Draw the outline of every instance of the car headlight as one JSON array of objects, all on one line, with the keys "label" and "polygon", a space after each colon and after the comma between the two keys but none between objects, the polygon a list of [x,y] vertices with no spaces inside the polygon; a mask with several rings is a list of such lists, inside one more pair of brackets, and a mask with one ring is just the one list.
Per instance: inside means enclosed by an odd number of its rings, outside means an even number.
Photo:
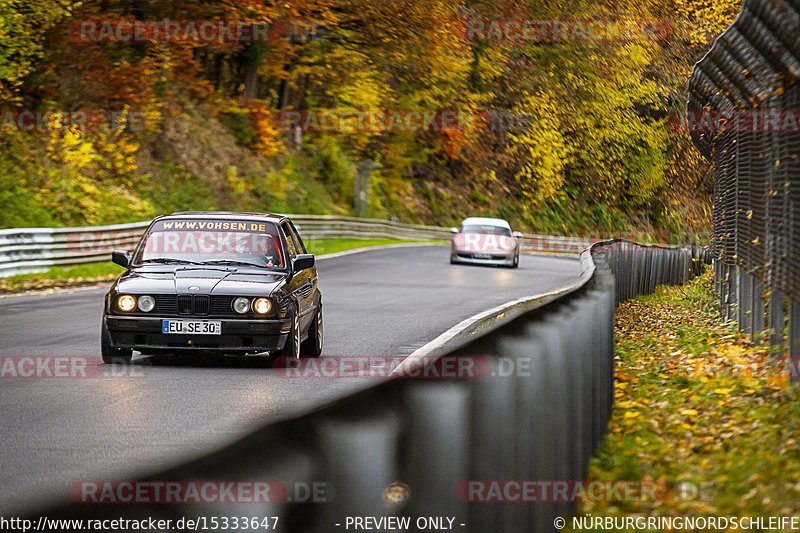
[{"label": "car headlight", "polygon": [[250,302],[248,298],[243,297],[239,297],[234,300],[232,305],[235,312],[240,313],[238,314],[243,314],[247,313],[250,308]]},{"label": "car headlight", "polygon": [[120,295],[117,299],[117,306],[121,311],[125,312],[129,312],[134,310],[137,302],[135,297],[128,295]]},{"label": "car headlight", "polygon": [[273,308],[272,302],[267,298],[259,298],[253,301],[253,308],[256,313],[261,314],[267,314],[271,312]]},{"label": "car headlight", "polygon": [[145,312],[149,312],[153,310],[155,306],[155,299],[151,296],[146,295],[138,297],[138,306],[141,311]]}]

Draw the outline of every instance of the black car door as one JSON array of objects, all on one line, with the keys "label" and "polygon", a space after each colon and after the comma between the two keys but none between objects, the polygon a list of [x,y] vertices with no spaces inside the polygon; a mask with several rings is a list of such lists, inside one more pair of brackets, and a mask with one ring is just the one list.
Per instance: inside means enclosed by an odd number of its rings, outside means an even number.
[{"label": "black car door", "polygon": [[[295,273],[289,285],[289,291],[297,302],[300,315],[300,323],[301,331],[305,331],[313,318],[313,301],[314,285],[312,282],[312,277],[316,281],[315,268],[311,268]],[[281,224],[281,230],[287,242],[287,248],[291,262],[299,254],[305,253],[304,247],[292,225],[287,220]]]}]

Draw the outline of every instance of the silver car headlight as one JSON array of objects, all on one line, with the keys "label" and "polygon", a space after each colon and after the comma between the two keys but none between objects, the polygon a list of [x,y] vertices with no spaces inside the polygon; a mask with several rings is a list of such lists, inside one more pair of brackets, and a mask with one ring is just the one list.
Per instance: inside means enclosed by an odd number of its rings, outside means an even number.
[{"label": "silver car headlight", "polygon": [[138,308],[143,312],[147,313],[153,310],[155,306],[155,301],[153,297],[148,295],[140,296],[137,301]]},{"label": "silver car headlight", "polygon": [[235,312],[240,314],[244,314],[248,312],[250,308],[250,299],[243,297],[238,297],[233,301],[232,306]]}]

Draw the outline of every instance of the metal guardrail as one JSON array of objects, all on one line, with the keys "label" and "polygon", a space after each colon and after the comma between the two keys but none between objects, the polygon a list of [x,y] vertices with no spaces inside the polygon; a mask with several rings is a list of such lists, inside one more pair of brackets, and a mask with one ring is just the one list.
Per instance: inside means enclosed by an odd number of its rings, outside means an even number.
[{"label": "metal guardrail", "polygon": [[[681,283],[702,272],[707,253],[699,248],[673,249],[614,240],[594,244],[581,255],[583,274],[575,283],[541,299],[525,299],[481,318],[481,324],[454,339],[444,352],[414,363],[422,377],[447,361],[485,361],[492,371],[455,374],[454,379],[397,377],[301,417],[264,427],[238,442],[204,458],[141,479],[148,482],[217,480],[264,481],[280,484],[287,490],[280,499],[264,503],[228,505],[185,503],[171,505],[127,504],[54,503],[43,513],[50,518],[199,517],[240,515],[280,517],[276,531],[306,533],[344,531],[347,517],[411,517],[411,532],[418,517],[454,517],[457,531],[484,533],[490,531],[551,531],[555,517],[569,515],[573,501],[485,503],[468,483],[495,480],[577,481],[586,479],[588,461],[605,434],[613,403],[614,381],[614,303],[654,290],[657,285]],[[295,487],[309,487],[324,486],[324,497],[299,499]]]},{"label": "metal guardrail", "polygon": [[[0,278],[17,274],[41,272],[56,266],[69,266],[107,260],[112,250],[133,248],[150,222],[91,227],[65,228],[29,228],[0,230]],[[325,239],[344,238],[369,239],[449,240],[451,235],[448,228],[402,223],[385,220],[323,215],[291,215],[304,239]],[[579,253],[591,243],[587,239],[533,234],[522,236],[521,249],[528,251],[549,251],[571,253]]]},{"label": "metal guardrail", "polygon": [[[712,249],[721,314],[757,341],[769,341],[773,354],[782,358],[787,334],[793,381],[800,380],[796,370],[800,361],[800,186],[800,131],[797,124],[800,113],[800,44],[796,37],[800,28],[800,4],[794,0],[744,0],[740,14],[734,23],[718,37],[705,57],[695,65],[689,82],[687,116],[693,143],[714,167]],[[788,325],[785,308],[789,309]]]}]

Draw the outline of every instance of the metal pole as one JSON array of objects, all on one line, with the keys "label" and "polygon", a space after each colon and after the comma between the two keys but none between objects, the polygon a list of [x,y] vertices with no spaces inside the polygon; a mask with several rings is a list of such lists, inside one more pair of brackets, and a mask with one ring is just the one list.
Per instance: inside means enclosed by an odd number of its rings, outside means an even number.
[{"label": "metal pole", "polygon": [[751,341],[761,343],[764,339],[765,310],[764,299],[764,282],[753,276],[752,297],[752,301],[751,308],[752,312],[751,335]]},{"label": "metal pole", "polygon": [[752,322],[751,321],[752,311],[751,307],[753,298],[752,291],[752,279],[751,275],[740,269],[739,280],[739,289],[738,298],[739,306],[737,319],[740,332],[747,334],[751,333]]},{"label": "metal pole", "polygon": [[789,334],[789,348],[790,382],[800,382],[800,377],[798,374],[798,362],[800,362],[800,304],[790,299]]},{"label": "metal pole", "polygon": [[718,261],[720,277],[718,293],[719,295],[719,313],[724,321],[728,315],[728,300],[727,296],[728,294],[729,272],[728,267],[723,262]]},{"label": "metal pole", "polygon": [[781,290],[774,289],[770,295],[769,306],[769,327],[770,353],[774,356],[779,357],[783,355],[784,351],[784,339],[783,330],[785,326],[784,306],[785,302],[785,296]]},{"label": "metal pole", "polygon": [[735,320],[735,317],[737,308],[737,293],[739,281],[740,279],[738,266],[730,264],[728,278],[728,295],[726,313],[726,321],[731,322]]}]

